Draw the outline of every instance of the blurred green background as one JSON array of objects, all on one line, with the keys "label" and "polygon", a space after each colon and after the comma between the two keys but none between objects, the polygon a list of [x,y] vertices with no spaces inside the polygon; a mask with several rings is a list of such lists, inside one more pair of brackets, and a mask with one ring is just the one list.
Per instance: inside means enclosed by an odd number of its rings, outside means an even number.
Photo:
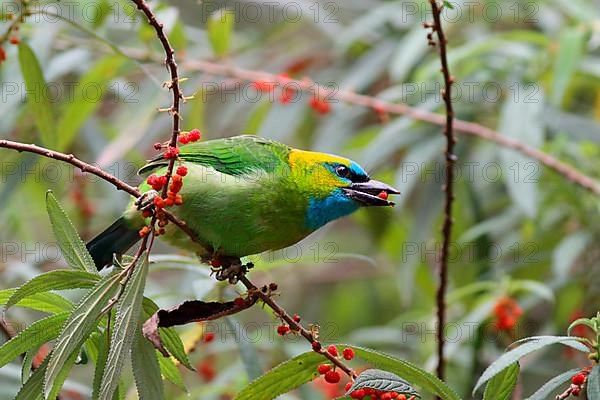
[{"label": "blurred green background", "polygon": [[[203,72],[195,59],[313,80],[338,90],[348,90],[443,113],[438,55],[428,45],[422,23],[429,17],[426,1],[192,1],[150,2],[167,28],[180,69],[184,94],[196,96],[182,105],[183,129],[200,128],[204,140],[248,132],[281,141],[296,147],[334,153],[354,159],[378,178],[403,191],[396,208],[365,210],[330,224],[292,248],[250,258],[257,266],[250,276],[257,283],[277,282],[281,291],[278,300],[288,311],[320,326],[323,342],[345,342],[379,349],[432,370],[435,365],[435,297],[443,198],[444,140],[441,127],[399,116],[379,116],[371,109],[330,99],[331,111],[322,115],[311,108],[307,92],[287,104],[252,89],[250,82]],[[599,199],[533,160],[489,142],[459,135],[455,212],[447,332],[448,382],[467,398],[479,373],[515,339],[538,334],[564,334],[572,317],[594,315],[600,306]],[[11,35],[30,45],[40,63],[49,89],[41,94],[54,110],[41,130],[27,97],[16,48],[5,39],[6,61],[1,64],[0,138],[39,144],[76,155],[135,185],[141,181],[135,171],[155,154],[151,144],[169,138],[171,118],[158,107],[168,107],[172,98],[162,84],[168,77],[154,32],[126,0],[80,0],[72,2],[30,2],[31,16]],[[444,15],[451,71],[456,78],[454,106],[458,118],[479,123],[552,154],[597,180],[600,175],[600,3],[591,0],[495,1],[454,2]],[[0,288],[13,287],[44,271],[64,266],[45,211],[44,192],[52,188],[86,240],[109,225],[127,203],[127,196],[94,177],[84,176],[66,165],[32,155],[0,150]],[[200,340],[191,356],[200,373],[183,373],[191,399],[228,399],[260,372],[308,348],[306,341],[276,336],[277,319],[257,306],[228,320],[180,328],[188,345]],[[156,246],[147,292],[163,308],[191,298],[211,300],[234,297],[242,288],[218,284],[208,276],[209,268],[162,244]],[[522,364],[522,398],[553,376],[586,362],[558,347]],[[494,303],[503,295],[516,299],[525,312],[513,331],[499,331],[494,324]],[[88,398],[94,369],[84,365],[75,368],[63,398]],[[0,398],[12,398],[20,386],[20,366],[16,363],[0,369]],[[285,398],[329,399],[342,391],[318,380]],[[13,23],[6,16],[22,11],[22,3],[3,0],[0,35]],[[17,330],[41,316],[16,308],[7,317]],[[219,21],[224,8],[230,10],[231,34],[213,38],[228,27]],[[168,398],[186,398],[186,392],[169,383]],[[216,333],[213,342],[203,343],[203,329]],[[136,397],[131,375],[127,377],[132,396]]]}]

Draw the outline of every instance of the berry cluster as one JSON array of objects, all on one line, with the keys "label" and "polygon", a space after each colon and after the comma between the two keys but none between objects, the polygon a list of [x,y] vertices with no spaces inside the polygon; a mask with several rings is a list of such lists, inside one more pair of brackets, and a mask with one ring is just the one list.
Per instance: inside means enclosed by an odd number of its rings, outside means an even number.
[{"label": "berry cluster", "polygon": [[519,305],[514,299],[505,296],[499,299],[494,306],[495,324],[496,329],[500,331],[509,331],[513,329],[523,312],[522,308]]},{"label": "berry cluster", "polygon": [[178,142],[185,145],[186,144],[195,142],[201,139],[201,132],[197,129],[193,129],[192,131],[186,132],[182,132],[178,137]]},{"label": "berry cluster", "polygon": [[[292,328],[284,322],[282,324],[277,327],[277,331],[278,335],[283,336],[292,331]],[[301,321],[301,317],[299,315],[295,314],[294,314],[293,318],[292,318],[294,322],[298,323]]]},{"label": "berry cluster", "polygon": [[[326,382],[332,384],[336,384],[340,382],[341,376],[339,372],[330,364],[326,363],[324,364],[320,364],[317,368],[317,372],[321,375],[323,375]],[[342,352],[342,357],[346,360],[352,360],[354,357],[354,351],[350,348],[344,348]],[[340,357],[337,347],[333,345],[327,347],[327,351],[331,356],[336,357]],[[317,351],[321,351],[321,346],[319,342],[313,342],[313,350]]]},{"label": "berry cluster", "polygon": [[578,397],[582,390],[582,388],[585,383],[587,379],[587,375],[589,374],[589,370],[585,369],[573,376],[571,380],[571,387],[569,388],[570,394],[576,397]]},{"label": "berry cluster", "polygon": [[[361,388],[354,391],[350,393],[350,397],[354,399],[364,399],[365,397],[370,400],[372,399],[385,400],[393,400],[391,399],[400,400],[405,400],[408,398],[403,394],[395,392],[388,392],[380,390],[369,388]],[[350,387],[345,388],[348,390]]]}]

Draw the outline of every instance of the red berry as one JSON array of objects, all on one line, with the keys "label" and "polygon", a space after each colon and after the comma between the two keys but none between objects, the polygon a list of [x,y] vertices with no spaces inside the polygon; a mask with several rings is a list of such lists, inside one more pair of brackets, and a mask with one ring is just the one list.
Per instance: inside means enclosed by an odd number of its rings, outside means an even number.
[{"label": "red berry", "polygon": [[322,348],[322,347],[321,343],[317,341],[313,341],[312,343],[312,347],[313,351],[318,352],[320,352]]},{"label": "red berry", "polygon": [[20,41],[18,37],[14,36],[12,36],[9,40],[11,44],[16,45],[20,43]]},{"label": "red berry", "polygon": [[219,259],[212,259],[211,262],[211,266],[217,268],[221,266],[221,263]]},{"label": "red berry", "polygon": [[167,150],[164,154],[164,158],[167,159],[172,159],[176,158],[179,154],[180,151],[179,148],[170,146],[169,147]]},{"label": "red berry", "polygon": [[387,393],[383,393],[380,397],[381,400],[390,400],[392,399],[391,394],[390,392],[385,392]]},{"label": "red berry", "polygon": [[174,205],[175,204],[175,200],[173,198],[169,197],[164,201],[165,205],[165,206],[170,207]]},{"label": "red berry", "polygon": [[407,400],[406,396],[404,394],[400,394],[397,396],[397,400]]},{"label": "red berry", "polygon": [[299,315],[295,314],[293,316],[293,320],[297,323],[299,323],[301,321],[301,317]]},{"label": "red berry", "polygon": [[144,237],[148,235],[149,234],[151,230],[148,226],[145,226],[138,231],[140,237]]},{"label": "red berry", "polygon": [[289,326],[285,325],[279,325],[277,329],[277,333],[281,336],[283,336],[289,332],[290,330]]},{"label": "red berry", "polygon": [[213,341],[215,337],[215,334],[212,332],[208,332],[206,333],[205,334],[203,340],[205,343],[209,343]]},{"label": "red berry", "polygon": [[6,60],[6,55],[5,51],[1,46],[0,49],[0,64],[1,62]]},{"label": "red berry", "polygon": [[585,381],[586,379],[586,375],[583,373],[578,373],[572,377],[572,382],[573,384],[578,386],[582,385]]},{"label": "red berry", "polygon": [[571,394],[576,397],[578,397],[581,391],[581,388],[580,387],[576,387],[572,389]]},{"label": "red berry", "polygon": [[322,114],[326,114],[326,113],[330,112],[331,108],[328,102],[321,98],[316,96],[313,96],[309,102],[310,107],[314,110]]},{"label": "red berry", "polygon": [[330,371],[331,369],[331,365],[329,364],[322,364],[318,366],[317,370],[319,374],[323,375]]},{"label": "red berry", "polygon": [[158,142],[156,144],[155,142],[153,146],[155,150],[161,150],[162,148],[162,144]]},{"label": "red berry", "polygon": [[194,142],[198,141],[201,137],[201,133],[198,129],[194,129],[188,133],[188,138],[189,142]]},{"label": "red berry", "polygon": [[183,177],[187,175],[188,171],[187,167],[183,166],[179,166],[176,171],[176,174]]},{"label": "red berry", "polygon": [[378,195],[377,197],[381,198],[379,199],[387,200],[388,198],[388,193],[385,191],[381,191]]},{"label": "red berry", "polygon": [[365,398],[365,390],[363,389],[358,389],[350,393],[350,397],[354,399],[363,399],[364,396]]},{"label": "red berry", "polygon": [[142,215],[144,218],[148,218],[152,216],[152,211],[150,210],[145,210],[142,213]]},{"label": "red berry", "polygon": [[161,197],[157,196],[158,197],[154,197],[153,202],[155,206],[155,207],[160,208],[158,209],[164,208],[165,204],[164,200]]},{"label": "red berry", "polygon": [[338,351],[337,348],[333,345],[329,345],[331,346],[328,346],[327,350],[329,353],[331,355],[335,357],[339,356],[338,355]]},{"label": "red berry", "polygon": [[341,378],[340,374],[336,371],[330,370],[332,371],[328,371],[325,375],[325,381],[332,384],[337,384],[341,379]]},{"label": "red berry", "polygon": [[348,382],[345,386],[345,390],[346,392],[349,391],[352,386],[353,383],[352,382]]},{"label": "red berry", "polygon": [[174,202],[174,204],[178,206],[183,204],[183,200],[181,195],[176,195]]},{"label": "red berry", "polygon": [[343,351],[343,355],[344,359],[348,360],[352,360],[353,359],[355,354],[354,353],[353,349],[349,348],[345,348]]}]

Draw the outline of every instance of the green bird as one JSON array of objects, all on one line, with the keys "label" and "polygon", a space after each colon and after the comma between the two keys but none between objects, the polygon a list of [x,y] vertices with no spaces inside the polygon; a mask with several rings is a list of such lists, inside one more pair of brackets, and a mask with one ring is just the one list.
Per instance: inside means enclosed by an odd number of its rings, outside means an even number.
[{"label": "green bird", "polygon": [[[237,260],[241,257],[290,246],[329,222],[353,212],[363,206],[394,206],[393,202],[387,200],[388,194],[400,194],[397,190],[381,182],[374,180],[356,163],[348,159],[328,154],[295,149],[281,143],[249,135],[233,137],[181,145],[177,165],[187,169],[180,192],[183,204],[166,208],[186,223],[199,240],[195,241],[173,224],[167,224],[162,238],[172,245],[194,252],[205,262],[213,260]],[[150,219],[142,216],[140,202],[132,201],[118,220],[86,245],[99,270],[113,262],[113,254],[121,255],[140,239],[139,230],[150,223]],[[140,174],[152,173],[159,176],[165,174],[169,160],[160,155],[139,170]],[[139,186],[140,192],[151,199],[157,194],[146,182]]]}]

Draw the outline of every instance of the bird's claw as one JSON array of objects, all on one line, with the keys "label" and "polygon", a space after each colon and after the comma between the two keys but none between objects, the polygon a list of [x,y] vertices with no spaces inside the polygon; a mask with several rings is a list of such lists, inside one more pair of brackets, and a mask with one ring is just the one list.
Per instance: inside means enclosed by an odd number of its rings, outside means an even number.
[{"label": "bird's claw", "polygon": [[135,202],[135,204],[138,210],[141,211],[148,209],[153,206],[154,198],[158,196],[160,194],[155,190],[149,190],[141,195]]},{"label": "bird's claw", "polygon": [[231,284],[236,284],[240,279],[243,276],[248,272],[248,270],[254,267],[253,263],[241,264],[241,261],[238,259],[232,262],[228,265],[224,265],[217,268],[213,268],[213,272],[215,272],[215,278],[219,281],[223,281],[227,280]]}]

